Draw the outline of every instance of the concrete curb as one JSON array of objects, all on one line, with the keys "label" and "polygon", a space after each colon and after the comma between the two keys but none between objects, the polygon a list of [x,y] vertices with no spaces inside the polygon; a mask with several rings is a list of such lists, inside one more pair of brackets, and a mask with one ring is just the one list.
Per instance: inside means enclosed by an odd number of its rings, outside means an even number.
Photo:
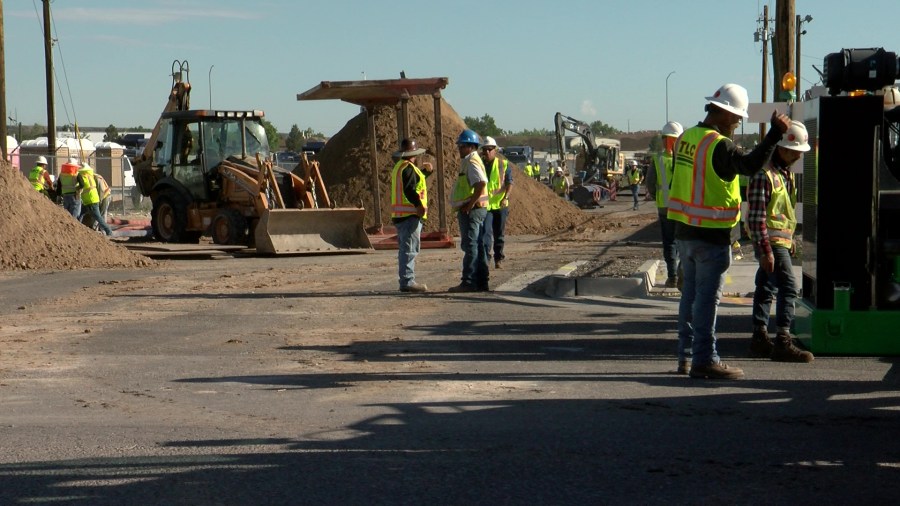
[{"label": "concrete curb", "polygon": [[608,278],[572,277],[571,274],[585,261],[579,261],[568,264],[549,276],[547,285],[545,289],[545,295],[552,298],[557,298],[583,296],[609,296],[632,297],[646,297],[654,283],[659,260],[648,260],[639,268],[637,272],[626,278]]}]

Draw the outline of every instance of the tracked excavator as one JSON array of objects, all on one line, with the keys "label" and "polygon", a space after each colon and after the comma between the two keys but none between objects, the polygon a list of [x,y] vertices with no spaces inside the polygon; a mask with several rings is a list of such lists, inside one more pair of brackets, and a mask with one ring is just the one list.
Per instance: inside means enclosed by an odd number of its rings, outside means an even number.
[{"label": "tracked excavator", "polygon": [[615,194],[619,182],[624,172],[619,163],[621,147],[620,141],[613,139],[601,139],[595,138],[589,124],[557,112],[554,119],[557,148],[562,159],[570,146],[567,145],[565,136],[566,130],[575,134],[580,138],[580,145],[583,151],[581,157],[576,157],[576,169],[582,174],[575,178],[571,196],[573,202],[581,208],[595,207]]},{"label": "tracked excavator", "polygon": [[291,254],[371,251],[372,247],[363,227],[365,208],[337,208],[329,197],[322,179],[318,163],[303,156],[300,165],[292,172],[272,164],[265,129],[262,123],[264,112],[257,110],[191,110],[189,106],[190,87],[188,62],[175,60],[172,67],[173,84],[167,103],[144,149],[134,161],[136,183],[141,193],[152,200],[151,226],[158,241],[174,243],[197,243],[203,235],[210,235],[215,244],[249,246],[264,254]]}]

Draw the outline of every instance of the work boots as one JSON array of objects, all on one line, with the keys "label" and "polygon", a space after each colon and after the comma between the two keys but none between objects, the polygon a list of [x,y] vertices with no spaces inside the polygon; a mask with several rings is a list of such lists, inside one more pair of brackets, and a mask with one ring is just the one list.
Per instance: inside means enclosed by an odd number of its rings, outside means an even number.
[{"label": "work boots", "polygon": [[753,358],[770,358],[772,355],[773,347],[773,343],[768,335],[766,327],[762,326],[755,326],[752,336],[750,346],[750,353]]},{"label": "work boots", "polygon": [[815,359],[812,353],[801,349],[795,346],[792,341],[792,337],[790,333],[785,331],[780,331],[776,336],[772,350],[771,357],[773,361],[783,362],[806,363],[812,362]]}]

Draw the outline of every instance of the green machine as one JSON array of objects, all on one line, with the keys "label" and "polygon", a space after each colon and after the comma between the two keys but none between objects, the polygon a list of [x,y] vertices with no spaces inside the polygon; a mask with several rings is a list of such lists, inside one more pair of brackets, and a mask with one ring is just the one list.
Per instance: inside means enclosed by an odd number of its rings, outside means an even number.
[{"label": "green machine", "polygon": [[848,49],[826,56],[823,74],[829,95],[804,102],[803,115],[813,149],[804,157],[802,182],[803,250],[801,299],[797,305],[794,331],[801,342],[814,353],[844,355],[900,355],[900,150],[897,143],[900,130],[900,107],[893,107],[895,81],[900,73],[900,64],[895,53],[874,49]]}]

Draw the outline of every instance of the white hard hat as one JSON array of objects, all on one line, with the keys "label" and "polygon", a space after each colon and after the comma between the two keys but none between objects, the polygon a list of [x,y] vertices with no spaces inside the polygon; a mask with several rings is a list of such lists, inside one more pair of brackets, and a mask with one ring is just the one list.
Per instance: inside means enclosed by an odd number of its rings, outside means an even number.
[{"label": "white hard hat", "polygon": [[78,164],[78,160],[77,157],[70,157],[67,163],[72,164]]},{"label": "white hard hat", "polygon": [[899,105],[900,105],[900,90],[895,86],[887,86],[882,89],[883,93],[884,107],[886,110],[891,109]]},{"label": "white hard hat", "polygon": [[675,137],[680,136],[683,132],[683,128],[681,124],[677,122],[671,121],[666,123],[662,129],[662,136]]},{"label": "white hard hat", "polygon": [[782,138],[776,145],[795,151],[806,152],[810,150],[810,147],[808,143],[808,133],[803,123],[793,120],[787,131],[783,133]]},{"label": "white hard hat", "polygon": [[36,164],[47,165],[48,162],[47,161],[46,157],[42,156],[39,156],[36,161]]},{"label": "white hard hat", "polygon": [[748,92],[744,87],[732,83],[728,83],[719,88],[712,96],[706,98],[706,100],[720,108],[744,118],[748,118],[747,110],[749,101]]},{"label": "white hard hat", "polygon": [[498,146],[494,138],[490,136],[485,136],[483,144],[482,142],[482,147],[498,147]]}]

